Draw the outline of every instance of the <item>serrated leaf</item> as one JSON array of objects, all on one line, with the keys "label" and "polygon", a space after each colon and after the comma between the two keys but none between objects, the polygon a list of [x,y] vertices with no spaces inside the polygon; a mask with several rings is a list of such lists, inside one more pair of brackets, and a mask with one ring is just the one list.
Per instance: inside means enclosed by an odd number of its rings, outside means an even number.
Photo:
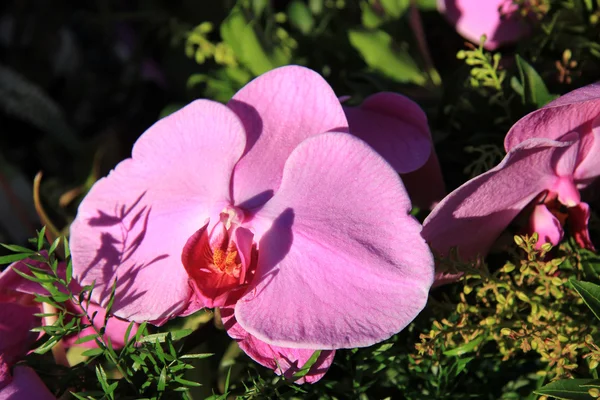
[{"label": "serrated leaf", "polygon": [[478,337],[463,345],[453,349],[444,351],[443,354],[447,356],[460,356],[475,350],[478,345],[484,340],[484,336],[478,336]]},{"label": "serrated leaf", "polygon": [[543,106],[556,98],[557,96],[550,94],[543,80],[533,67],[517,54],[516,59],[521,81],[521,85],[523,88],[523,93],[522,98],[524,104],[531,104],[536,106],[539,108]]},{"label": "serrated leaf", "polygon": [[600,319],[600,286],[589,282],[578,281],[574,279],[570,279],[569,281],[577,293],[580,295],[584,302],[590,309],[596,317],[596,318]]},{"label": "serrated leaf", "polygon": [[550,396],[564,400],[589,400],[594,399],[588,393],[588,388],[581,386],[586,384],[591,379],[566,379],[552,382],[534,391],[535,394]]},{"label": "serrated leaf", "polygon": [[389,78],[402,83],[410,82],[421,85],[426,84],[426,77],[407,51],[392,48],[392,37],[382,30],[374,31],[350,30],[348,34],[350,42],[354,48],[358,51],[369,67],[385,75]]}]

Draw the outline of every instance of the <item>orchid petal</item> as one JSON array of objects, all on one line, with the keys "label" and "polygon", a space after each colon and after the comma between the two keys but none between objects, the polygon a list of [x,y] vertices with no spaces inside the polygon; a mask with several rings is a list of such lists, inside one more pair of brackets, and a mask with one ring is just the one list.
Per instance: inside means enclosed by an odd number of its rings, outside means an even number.
[{"label": "orchid petal", "polygon": [[586,187],[594,179],[600,176],[600,157],[597,155],[600,154],[600,108],[598,112],[599,115],[591,122],[591,134],[586,136],[587,141],[585,143],[587,147],[586,152],[589,156],[583,158],[579,164],[578,164],[574,173],[574,177],[578,182],[580,186],[579,188]]},{"label": "orchid petal", "polygon": [[135,321],[162,320],[176,315],[186,308],[191,294],[187,274],[181,262],[181,252],[188,238],[201,227],[206,219],[219,214],[220,210],[229,200],[231,173],[245,146],[245,135],[242,124],[233,112],[221,104],[205,100],[198,100],[158,122],[146,131],[135,144],[131,158],[121,162],[109,176],[98,181],[80,205],[77,216],[71,228],[71,246],[74,275],[85,285],[95,282],[92,300],[102,305],[107,302],[114,280],[118,279],[113,311],[116,316]]},{"label": "orchid petal", "polygon": [[510,151],[499,165],[485,173],[465,183],[440,202],[424,222],[423,236],[435,250],[445,255],[454,247],[458,247],[460,257],[466,260],[479,255],[485,256],[496,239],[509,224],[535,197],[554,183],[556,179],[555,170],[561,155],[568,151],[570,146],[577,146],[577,142],[559,142],[546,139],[529,139]]},{"label": "orchid petal", "polygon": [[[221,308],[221,314],[222,320],[229,336],[236,340],[240,348],[252,359],[262,365],[275,371],[276,375],[282,375],[287,379],[293,379],[294,374],[300,371],[312,356],[316,350],[310,349],[302,349],[288,348],[273,346],[261,341],[244,330],[236,321],[233,308]],[[316,361],[311,367],[305,376],[295,381],[296,384],[310,383],[314,383],[320,380],[326,373],[333,361],[335,354],[335,350],[323,350]]]},{"label": "orchid petal", "polygon": [[227,105],[243,120],[247,135],[247,142],[245,152],[235,169],[233,184],[235,203],[248,211],[264,204],[279,187],[285,162],[291,152],[302,140],[313,135],[329,131],[347,131],[347,122],[338,99],[327,82],[315,72],[306,68],[297,66],[286,66],[268,72],[253,80],[238,92]]},{"label": "orchid petal", "polygon": [[414,171],[424,165],[429,158],[432,151],[432,145],[426,115],[418,105],[406,97],[395,93],[383,92],[368,97],[359,107],[344,107],[351,133],[365,141],[384,158],[400,173],[408,173]]},{"label": "orchid petal", "polygon": [[16,366],[14,370],[12,382],[3,388],[0,388],[0,400],[20,400],[24,399],[47,400],[56,400],[56,399],[47,388],[33,369],[23,366]]},{"label": "orchid petal", "polygon": [[564,233],[560,222],[548,209],[545,204],[539,204],[534,207],[530,216],[528,228],[531,231],[528,233],[538,232],[539,238],[536,244],[536,248],[539,249],[546,243],[550,243],[554,246],[558,244],[562,238]]},{"label": "orchid petal", "polygon": [[0,306],[0,384],[7,384],[10,380],[9,370],[13,363],[17,361],[26,354],[29,347],[35,340],[37,335],[29,331],[40,324],[40,318],[33,315],[39,312],[39,308],[34,306],[26,306],[16,303],[2,303]]},{"label": "orchid petal", "polygon": [[[542,108],[531,113],[520,119],[511,129],[506,136],[504,141],[505,149],[508,151],[527,139],[536,137],[557,140],[562,136],[570,132],[577,132],[581,138],[581,144],[579,158],[579,162],[583,163],[589,153],[591,159],[597,159],[596,154],[591,152],[594,145],[596,132],[592,136],[592,127],[595,126],[594,121],[600,114],[600,84],[596,83],[573,91],[566,94],[551,102]],[[595,175],[599,175],[598,165],[591,169],[588,165],[589,173],[580,172],[581,176],[579,179],[584,179],[591,172]],[[595,164],[598,162],[590,159],[591,163]]]},{"label": "orchid petal", "polygon": [[287,161],[281,186],[274,196],[256,215],[252,221],[258,241],[258,259],[256,275],[249,289],[235,306],[235,318],[245,330],[260,340],[275,346],[308,349],[331,349],[367,346],[388,338],[408,325],[425,305],[433,276],[433,261],[431,253],[420,235],[421,225],[409,214],[411,204],[402,184],[394,170],[364,142],[351,136],[337,133],[327,133],[307,139],[296,148]]},{"label": "orchid petal", "polygon": [[590,208],[588,204],[582,202],[576,206],[568,209],[569,218],[568,219],[569,228],[577,243],[582,247],[592,251],[596,251],[589,234],[588,225],[590,214]]},{"label": "orchid petal", "polygon": [[447,194],[444,181],[438,159],[434,149],[432,147],[432,152],[425,165],[415,171],[401,175],[402,180],[407,191],[412,201],[413,205],[425,210],[432,210],[438,202]]},{"label": "orchid petal", "polygon": [[440,11],[463,37],[475,43],[479,43],[481,36],[485,34],[487,38],[484,47],[489,50],[493,50],[504,44],[514,43],[529,33],[531,29],[524,20],[520,19],[517,6],[513,4],[511,0],[438,0],[438,7]]}]

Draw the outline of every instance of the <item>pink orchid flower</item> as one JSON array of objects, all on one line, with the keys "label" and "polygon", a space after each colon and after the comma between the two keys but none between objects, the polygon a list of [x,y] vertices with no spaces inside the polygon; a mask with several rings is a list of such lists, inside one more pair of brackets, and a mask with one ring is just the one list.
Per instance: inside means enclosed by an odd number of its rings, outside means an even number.
[{"label": "pink orchid flower", "polygon": [[438,252],[447,253],[450,248],[457,247],[462,257],[466,259],[481,255],[485,256],[495,240],[514,218],[524,210],[529,211],[527,233],[539,233],[538,247],[548,242],[556,245],[563,237],[563,226],[567,226],[580,246],[590,249],[595,249],[588,234],[589,206],[581,200],[580,190],[585,188],[600,175],[600,160],[598,153],[600,146],[599,130],[600,114],[600,84],[594,84],[573,91],[522,118],[511,129],[505,139],[506,157],[497,167],[469,181],[450,194],[437,206],[424,223],[423,235]]},{"label": "pink orchid flower", "polygon": [[301,67],[289,66],[270,71],[246,85],[227,105],[200,99],[156,123],[137,140],[130,159],[121,162],[109,176],[98,181],[81,204],[70,232],[74,272],[83,284],[96,283],[93,300],[103,305],[116,277],[117,283],[114,314],[128,320],[163,322],[175,316],[185,316],[201,308],[220,308],[228,334],[256,361],[291,379],[317,349],[323,352],[300,383],[320,380],[332,361],[335,349],[374,345],[404,328],[424,307],[433,277],[433,259],[421,235],[419,223],[409,215],[411,204],[400,178],[384,159],[362,141],[350,135],[347,119],[335,93],[317,73]]},{"label": "pink orchid flower", "polygon": [[[26,260],[14,263],[0,274],[0,302],[14,302],[29,305],[33,313],[46,312],[41,308],[42,304],[34,301],[34,294],[48,295],[47,291],[39,284],[26,279],[15,272],[15,270],[29,274],[28,264],[41,269],[48,269],[47,264],[32,260]],[[114,317],[108,317],[104,336],[110,339],[113,348],[118,349],[124,347],[124,335],[130,323]],[[76,335],[68,335],[62,340],[65,347],[75,346],[90,347],[97,347],[96,341],[89,341],[79,344],[74,344],[78,338],[87,336],[95,333],[95,328],[91,326],[84,329]],[[95,315],[93,325],[98,329],[102,328],[107,310],[91,301],[87,310],[89,315]],[[79,314],[83,312],[80,306],[68,300],[65,305],[69,311]],[[80,292],[81,288],[77,282],[73,280],[70,284],[70,289],[76,294]],[[64,275],[66,270],[66,263],[59,263],[58,269],[59,273]],[[137,324],[132,328],[131,335],[137,333]],[[42,325],[42,321],[36,316],[36,326]],[[89,323],[88,318],[82,318],[83,323]]]},{"label": "pink orchid flower", "polygon": [[519,14],[518,7],[512,0],[438,0],[438,9],[455,28],[458,33],[466,39],[479,45],[481,36],[485,34],[487,38],[484,47],[489,50],[494,50],[502,45],[515,43],[530,33],[531,27],[527,20]]},{"label": "pink orchid flower", "polygon": [[35,340],[36,334],[30,330],[39,325],[38,320],[33,314],[39,311],[36,307],[3,301],[0,305],[0,400],[19,399],[55,399],[34,371],[28,367],[20,366],[13,367],[16,362],[25,355]]}]

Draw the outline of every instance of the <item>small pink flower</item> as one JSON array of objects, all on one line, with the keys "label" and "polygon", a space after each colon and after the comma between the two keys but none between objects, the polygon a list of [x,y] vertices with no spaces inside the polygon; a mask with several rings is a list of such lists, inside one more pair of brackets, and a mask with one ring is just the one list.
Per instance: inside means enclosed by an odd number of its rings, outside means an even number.
[{"label": "small pink flower", "polygon": [[[411,203],[396,172],[366,144],[350,135],[345,113],[331,88],[317,73],[301,67],[289,66],[271,71],[249,83],[226,106],[207,100],[198,100],[152,126],[135,144],[131,159],[122,161],[108,177],[97,182],[80,206],[71,237],[74,272],[83,284],[96,283],[93,300],[104,305],[114,279],[118,277],[114,313],[129,320],[163,322],[175,316],[187,315],[203,307],[220,307],[228,332],[254,360],[289,377],[307,361],[316,349],[324,352],[303,381],[314,382],[323,375],[332,361],[334,349],[367,346],[385,339],[404,328],[424,307],[433,277],[433,262],[416,220],[409,215]],[[431,152],[431,143],[422,139],[428,150],[410,147],[414,152]]]},{"label": "small pink flower", "polygon": [[[33,313],[44,312],[40,303],[34,301],[34,294],[48,295],[47,291],[39,284],[26,279],[16,273],[15,269],[26,274],[30,273],[27,264],[40,269],[50,269],[45,263],[27,259],[22,261],[14,263],[0,274],[0,302],[11,302],[28,305]],[[124,346],[124,335],[130,323],[114,317],[109,317],[107,323],[105,331],[105,337],[110,338],[113,348],[118,349]],[[69,335],[64,338],[64,346],[69,347],[74,345],[85,347],[97,347],[95,340],[76,345],[75,342],[78,338],[90,335],[96,332],[92,326],[84,329],[78,334]],[[87,312],[91,316],[95,314],[93,325],[98,329],[102,328],[106,313],[105,309],[94,302],[90,302]],[[70,300],[64,303],[68,310],[79,315],[84,311]],[[74,279],[69,285],[72,292],[78,294],[82,289]],[[65,263],[59,263],[58,272],[64,276],[66,268]],[[36,326],[42,325],[42,321],[35,316]],[[132,328],[131,335],[137,333],[137,325]],[[89,323],[88,318],[82,318],[83,323]]]},{"label": "small pink flower", "polygon": [[489,50],[494,50],[502,45],[515,43],[530,33],[531,29],[530,23],[519,14],[518,7],[512,0],[438,0],[438,9],[455,28],[458,33],[466,39],[474,43],[479,44],[481,36],[485,34],[487,38],[484,47]]},{"label": "small pink flower", "polygon": [[505,138],[505,147],[508,153],[502,162],[491,170],[469,181],[447,196],[432,212],[424,222],[423,236],[438,251],[446,254],[451,247],[458,247],[461,256],[466,259],[481,255],[486,255],[494,241],[516,216],[524,209],[530,210],[528,233],[538,232],[540,236],[538,246],[548,243],[557,244],[563,236],[563,227],[567,226],[580,246],[593,249],[587,226],[590,214],[588,205],[581,201],[580,190],[585,188],[600,175],[599,139],[600,103],[600,85],[593,84],[569,93],[524,117],[513,126]]}]

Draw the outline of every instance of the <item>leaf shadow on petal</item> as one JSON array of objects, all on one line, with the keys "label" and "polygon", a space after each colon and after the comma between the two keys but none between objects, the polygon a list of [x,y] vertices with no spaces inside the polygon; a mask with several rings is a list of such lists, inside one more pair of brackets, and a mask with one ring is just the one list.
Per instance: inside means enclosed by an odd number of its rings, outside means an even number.
[{"label": "leaf shadow on petal", "polygon": [[129,261],[142,244],[146,235],[152,207],[147,205],[139,206],[146,192],[144,192],[130,205],[115,205],[113,215],[98,209],[98,215],[89,219],[88,224],[94,227],[118,227],[120,235],[116,235],[114,231],[105,230],[101,234],[100,245],[94,258],[89,265],[93,267],[102,265],[102,291],[99,297],[103,302],[107,301],[110,294],[114,277],[118,276],[116,292],[115,307],[120,308],[126,306],[142,296],[146,292],[132,289],[137,275],[142,269],[168,257],[168,254],[161,254],[148,261],[134,263],[126,268],[128,269],[120,274],[118,270],[125,262]]}]

